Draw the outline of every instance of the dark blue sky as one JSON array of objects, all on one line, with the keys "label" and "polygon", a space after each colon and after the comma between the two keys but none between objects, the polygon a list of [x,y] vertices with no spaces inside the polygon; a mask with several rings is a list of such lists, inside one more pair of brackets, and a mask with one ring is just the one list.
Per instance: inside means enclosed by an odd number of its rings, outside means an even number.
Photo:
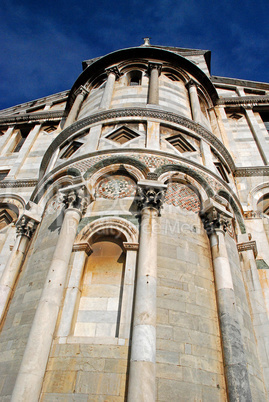
[{"label": "dark blue sky", "polygon": [[48,0],[44,1],[36,0],[2,0],[0,18],[0,47],[1,51],[0,70],[0,109],[65,90],[70,88],[81,71],[81,62],[86,59],[97,57],[121,48],[136,46],[143,43],[143,37],[150,36],[152,44],[212,50],[212,75],[226,76],[265,82],[269,82],[269,47],[268,43],[269,31],[268,15],[269,9],[269,0],[214,0],[190,0],[186,1],[174,0],[122,0],[116,1],[100,0],[92,1]]}]

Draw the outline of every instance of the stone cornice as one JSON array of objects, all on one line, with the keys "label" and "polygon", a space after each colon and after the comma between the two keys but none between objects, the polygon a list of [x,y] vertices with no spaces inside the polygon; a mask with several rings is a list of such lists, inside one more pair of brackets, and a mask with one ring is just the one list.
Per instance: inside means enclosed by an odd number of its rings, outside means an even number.
[{"label": "stone cornice", "polygon": [[239,243],[237,244],[237,248],[239,252],[241,252],[251,250],[252,250],[256,259],[257,255],[257,250],[256,241],[247,241],[249,242]]},{"label": "stone cornice", "polygon": [[37,185],[38,181],[39,180],[31,179],[27,180],[27,179],[25,180],[5,180],[0,182],[0,188],[9,188],[28,187],[34,187]]},{"label": "stone cornice", "polygon": [[168,122],[178,124],[191,131],[198,136],[206,140],[219,151],[233,173],[235,169],[235,164],[230,154],[218,138],[214,136],[211,132],[199,124],[183,116],[174,113],[152,108],[128,108],[111,110],[97,113],[78,121],[67,128],[68,129],[63,130],[51,144],[44,155],[41,165],[40,174],[40,179],[43,175],[54,151],[68,139],[84,128],[88,127],[89,125],[107,120],[113,120],[121,118],[138,117],[147,119],[150,118],[161,120],[163,122]]},{"label": "stone cornice", "polygon": [[217,105],[251,105],[255,106],[260,104],[269,103],[269,95],[264,95],[266,96],[245,96],[237,97],[221,98],[216,101]]},{"label": "stone cornice", "polygon": [[61,118],[65,115],[64,111],[60,110],[62,111],[49,111],[34,113],[24,113],[16,115],[11,115],[3,117],[0,117],[0,125],[7,124],[5,125],[10,125],[16,123],[33,121],[36,122],[47,120],[52,120]]},{"label": "stone cornice", "polygon": [[240,167],[235,169],[234,174],[235,177],[243,177],[262,176],[269,176],[269,166],[258,166],[256,167]]}]

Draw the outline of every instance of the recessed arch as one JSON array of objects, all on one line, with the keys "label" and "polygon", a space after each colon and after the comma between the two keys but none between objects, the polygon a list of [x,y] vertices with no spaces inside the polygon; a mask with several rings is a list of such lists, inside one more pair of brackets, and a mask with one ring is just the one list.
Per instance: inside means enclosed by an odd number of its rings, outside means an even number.
[{"label": "recessed arch", "polygon": [[186,174],[193,178],[197,183],[199,183],[206,193],[208,197],[212,197],[214,196],[214,192],[213,190],[207,181],[198,173],[192,169],[186,166],[174,165],[165,165],[156,169],[155,173],[156,173],[159,178],[162,175],[167,172],[181,172]]},{"label": "recessed arch", "polygon": [[145,164],[136,159],[132,158],[128,156],[120,155],[115,155],[115,156],[107,158],[95,164],[84,173],[83,178],[86,180],[90,178],[95,173],[101,169],[107,167],[114,165],[121,165],[134,167],[133,174],[138,177],[144,176],[144,179],[149,171],[149,170]]}]

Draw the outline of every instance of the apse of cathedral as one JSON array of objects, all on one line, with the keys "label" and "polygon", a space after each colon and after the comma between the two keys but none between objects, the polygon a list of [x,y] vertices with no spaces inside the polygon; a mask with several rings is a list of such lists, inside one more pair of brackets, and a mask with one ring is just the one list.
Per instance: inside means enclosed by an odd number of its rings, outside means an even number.
[{"label": "apse of cathedral", "polygon": [[82,72],[69,90],[2,110],[0,118],[0,400],[16,402],[93,401],[163,402],[172,401],[267,401],[269,386],[269,134],[269,84],[210,75],[211,51],[152,45],[147,37],[142,45],[113,52],[98,58],[82,61]]}]

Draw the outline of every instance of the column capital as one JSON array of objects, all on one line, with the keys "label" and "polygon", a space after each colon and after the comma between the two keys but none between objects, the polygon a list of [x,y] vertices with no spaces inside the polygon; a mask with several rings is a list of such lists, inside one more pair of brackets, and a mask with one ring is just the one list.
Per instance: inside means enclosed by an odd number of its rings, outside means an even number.
[{"label": "column capital", "polygon": [[87,94],[88,96],[89,91],[83,86],[81,85],[75,92],[74,94],[76,97],[81,94],[84,98]]},{"label": "column capital", "polygon": [[253,105],[249,104],[245,104],[247,105],[242,105],[243,109],[246,110],[253,110]]},{"label": "column capital", "polygon": [[164,64],[157,62],[149,62],[148,65],[148,71],[149,73],[153,70],[155,69],[158,70],[158,74],[160,75],[161,74],[162,66]]},{"label": "column capital", "polygon": [[152,208],[157,210],[160,216],[160,210],[162,207],[166,190],[168,186],[155,180],[144,180],[137,183],[137,196],[138,194],[137,201],[138,209],[142,211],[145,208]]},{"label": "column capital", "polygon": [[61,192],[63,196],[63,202],[66,208],[66,210],[71,209],[77,209],[82,215],[85,213],[90,201],[89,200],[90,196],[87,189],[85,185],[76,186],[70,187],[69,187],[63,190],[61,190]]},{"label": "column capital", "polygon": [[73,246],[73,247],[72,251],[74,252],[83,251],[89,256],[91,255],[93,251],[89,243],[88,242],[85,242],[81,243],[75,243]]},{"label": "column capital", "polygon": [[106,68],[105,71],[108,74],[106,75],[114,74],[116,77],[117,80],[120,76],[121,75],[119,70],[117,66],[111,66],[113,67]]},{"label": "column capital", "polygon": [[230,212],[226,210],[224,206],[211,199],[209,199],[205,202],[203,210],[200,213],[200,217],[204,225],[204,227],[208,235],[213,234],[218,229],[226,232],[228,227],[231,223],[233,216]]},{"label": "column capital", "polygon": [[16,235],[19,236],[27,236],[30,240],[36,228],[37,224],[37,222],[33,219],[25,215],[23,215],[19,220],[16,225]]},{"label": "column capital", "polygon": [[196,87],[196,89],[199,85],[195,80],[191,79],[185,84],[185,85],[188,90],[190,87]]}]

